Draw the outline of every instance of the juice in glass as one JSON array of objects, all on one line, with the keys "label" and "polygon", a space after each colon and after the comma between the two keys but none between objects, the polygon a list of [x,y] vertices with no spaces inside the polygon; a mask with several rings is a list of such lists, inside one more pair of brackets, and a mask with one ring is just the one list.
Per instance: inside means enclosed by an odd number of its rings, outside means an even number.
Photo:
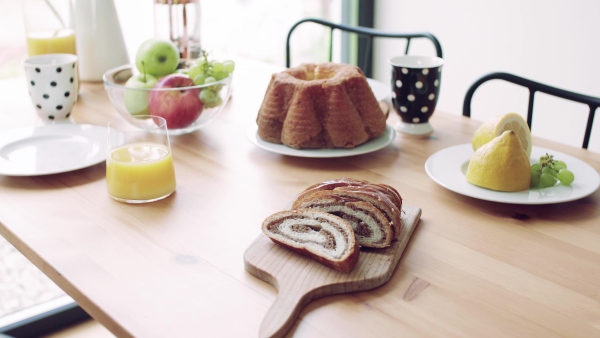
[{"label": "juice in glass", "polygon": [[155,201],[169,196],[175,189],[176,185],[174,167],[170,148],[162,144],[146,142],[126,144],[112,150],[107,159],[107,170],[106,175],[108,192],[114,199],[131,203],[138,203]]},{"label": "juice in glass", "polygon": [[28,55],[31,56],[45,54],[59,53],[76,54],[76,47],[75,32],[70,29],[59,29],[61,30],[38,31],[28,32],[26,36]]}]

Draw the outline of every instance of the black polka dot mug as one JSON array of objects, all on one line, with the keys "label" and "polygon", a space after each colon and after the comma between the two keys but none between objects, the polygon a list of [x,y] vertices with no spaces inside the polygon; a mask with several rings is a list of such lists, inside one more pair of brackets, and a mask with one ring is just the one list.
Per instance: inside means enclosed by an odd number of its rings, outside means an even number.
[{"label": "black polka dot mug", "polygon": [[45,54],[26,58],[23,63],[27,82],[27,86],[33,106],[41,120],[45,122],[70,121],[71,112],[77,100],[78,90],[77,63],[78,57],[73,54]]},{"label": "black polka dot mug", "polygon": [[390,59],[391,71],[392,101],[394,109],[401,118],[401,122],[396,126],[396,130],[406,135],[417,136],[428,136],[434,131],[428,120],[434,112],[439,96],[441,81],[441,73],[444,60],[438,57],[424,56],[402,55]]}]

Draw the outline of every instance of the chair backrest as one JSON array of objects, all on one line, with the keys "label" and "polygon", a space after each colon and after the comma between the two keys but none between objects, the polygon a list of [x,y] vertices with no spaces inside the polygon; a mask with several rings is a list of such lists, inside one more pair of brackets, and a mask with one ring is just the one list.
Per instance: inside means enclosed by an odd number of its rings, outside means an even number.
[{"label": "chair backrest", "polygon": [[329,61],[332,61],[333,41],[333,34],[336,29],[345,32],[357,34],[358,36],[366,38],[366,45],[365,49],[367,52],[361,65],[358,65],[365,74],[370,74],[372,66],[371,57],[371,52],[374,38],[391,38],[406,39],[406,44],[405,53],[408,54],[410,43],[412,39],[428,39],[433,43],[438,57],[443,58],[441,45],[438,40],[433,34],[425,32],[419,33],[399,33],[387,32],[371,28],[334,23],[320,19],[314,18],[306,18],[295,23],[289,30],[286,42],[286,67],[290,68],[291,58],[290,42],[292,34],[299,25],[309,22],[319,24],[330,28],[329,55]]},{"label": "chair backrest", "polygon": [[528,79],[504,72],[494,72],[486,75],[480,78],[471,85],[466,94],[463,105],[463,116],[471,117],[471,102],[476,89],[484,83],[491,80],[503,80],[529,89],[529,97],[527,115],[527,123],[532,129],[532,122],[535,93],[539,91],[543,93],[564,99],[588,105],[589,111],[582,147],[587,150],[591,134],[595,113],[600,104],[600,98],[581,94],[550,86]]}]

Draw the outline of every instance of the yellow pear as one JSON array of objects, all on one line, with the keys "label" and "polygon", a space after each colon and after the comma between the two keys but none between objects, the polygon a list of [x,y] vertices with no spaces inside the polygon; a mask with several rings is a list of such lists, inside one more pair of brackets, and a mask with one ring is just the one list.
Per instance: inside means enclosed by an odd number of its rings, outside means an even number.
[{"label": "yellow pear", "polygon": [[531,176],[530,163],[529,159],[518,137],[515,132],[511,130],[507,130],[487,143],[481,146],[475,151],[470,160],[466,174],[466,178],[468,182],[475,185],[493,190],[511,192],[521,191],[529,189]]}]

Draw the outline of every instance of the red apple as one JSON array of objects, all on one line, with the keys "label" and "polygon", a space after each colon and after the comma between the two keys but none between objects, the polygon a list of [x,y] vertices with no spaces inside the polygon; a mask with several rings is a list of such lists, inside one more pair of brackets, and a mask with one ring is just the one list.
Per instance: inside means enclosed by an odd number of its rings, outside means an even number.
[{"label": "red apple", "polygon": [[[168,129],[177,129],[184,128],[192,124],[200,115],[204,107],[202,102],[199,97],[200,89],[194,88],[174,90],[151,90],[148,109],[150,114],[159,116],[165,118]],[[187,76],[182,74],[170,74],[160,79],[153,88],[158,89],[180,88],[194,86],[193,80]]]}]

